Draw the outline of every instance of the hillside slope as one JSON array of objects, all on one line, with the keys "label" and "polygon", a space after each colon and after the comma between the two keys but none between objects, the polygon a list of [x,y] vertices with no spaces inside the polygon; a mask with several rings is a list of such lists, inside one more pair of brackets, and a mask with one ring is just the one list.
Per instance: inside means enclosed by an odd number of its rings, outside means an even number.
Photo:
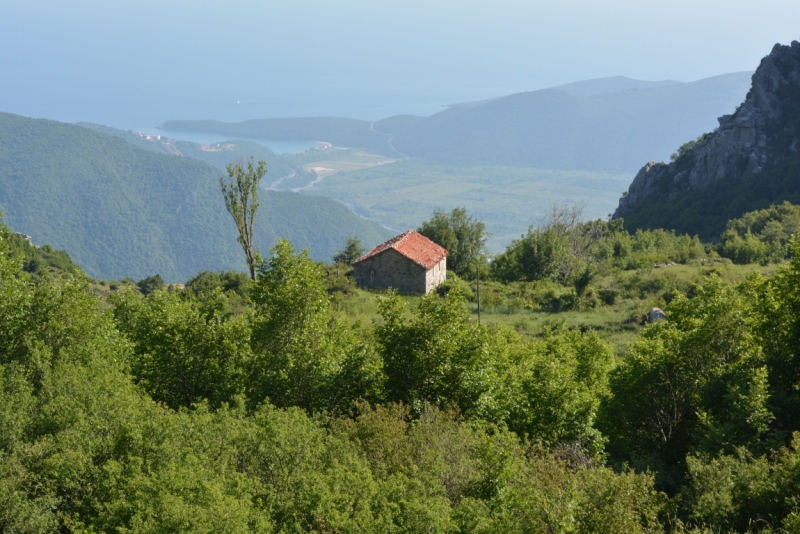
[{"label": "hillside slope", "polygon": [[[64,250],[90,275],[99,278],[142,277],[159,272],[167,281],[184,280],[202,270],[245,269],[234,228],[219,193],[219,169],[192,159],[158,154],[132,146],[121,139],[72,125],[0,113],[0,207],[5,225],[31,236],[35,243],[47,243]],[[256,231],[257,244],[266,252],[277,236],[289,238],[300,248],[309,247],[313,257],[328,260],[349,234],[360,237],[366,245],[375,245],[390,233],[375,223],[357,217],[336,201],[287,193],[263,192]]]},{"label": "hillside slope", "polygon": [[681,147],[670,164],[649,162],[635,177],[626,196],[621,199],[614,217],[623,217],[629,229],[664,227],[697,234],[705,238],[713,238],[722,231],[727,220],[781,201],[800,202],[800,43],[793,41],[789,46],[775,45],[771,53],[764,58],[752,78],[752,85],[744,100],[731,114],[718,117],[719,127],[711,133]]},{"label": "hillside slope", "polygon": [[623,76],[614,76],[569,83],[554,87],[554,89],[558,89],[573,95],[581,97],[592,96],[636,89],[652,88],[678,85],[682,85],[682,82],[672,80],[654,81],[649,81],[633,79]]},{"label": "hillside slope", "polygon": [[[712,127],[717,116],[740,101],[749,84],[750,73],[736,73],[683,84],[669,83],[623,90],[612,90],[627,85],[620,81],[561,89],[555,88],[516,94],[472,106],[456,106],[418,121],[398,121],[389,119],[375,123],[374,128],[393,135],[394,147],[405,154],[443,164],[476,165],[503,165],[558,169],[577,169],[601,171],[632,171],[639,167],[642,158],[655,154],[669,154],[673,147],[688,137],[694,137]],[[612,91],[603,94],[579,95],[605,90]]]}]

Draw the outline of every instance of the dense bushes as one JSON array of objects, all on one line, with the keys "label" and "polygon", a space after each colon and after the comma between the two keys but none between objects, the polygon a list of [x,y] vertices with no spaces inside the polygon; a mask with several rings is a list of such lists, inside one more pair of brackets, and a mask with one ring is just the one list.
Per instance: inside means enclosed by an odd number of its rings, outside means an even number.
[{"label": "dense bushes", "polygon": [[613,269],[623,269],[628,270],[652,266],[661,263],[684,263],[707,256],[705,248],[698,238],[663,230],[638,230],[633,235],[624,230],[622,220],[582,222],[579,210],[562,208],[554,211],[542,227],[535,228],[531,227],[526,235],[512,242],[504,252],[496,257],[492,263],[492,274],[496,279],[506,282],[522,280],[532,281],[551,279],[574,288],[579,297],[583,295],[586,289],[596,277]]},{"label": "dense bushes", "polygon": [[739,219],[733,219],[728,222],[726,230],[721,237],[719,247],[720,255],[741,264],[752,263],[758,263],[781,262],[786,258],[789,252],[788,246],[790,238],[800,230],[800,207],[785,202],[779,205],[748,213]]},{"label": "dense bushes", "polygon": [[[429,295],[410,307],[394,294],[383,295],[379,321],[369,326],[353,325],[331,308],[323,268],[282,241],[259,269],[260,277],[248,290],[244,310],[231,313],[219,283],[203,291],[118,292],[105,313],[81,276],[32,277],[9,251],[7,231],[0,230],[0,528],[9,532],[73,531],[170,532],[659,532],[795,529],[800,525],[800,439],[792,434],[800,429],[800,327],[800,243],[794,245],[794,260],[770,278],[757,275],[734,287],[711,276],[688,295],[663,275],[658,291],[673,291],[667,321],[646,327],[627,355],[620,357],[595,333],[551,325],[530,339],[504,327],[477,325],[466,309],[456,283],[445,296]],[[538,299],[562,285],[552,279],[508,285],[505,294]],[[624,293],[659,281],[644,278],[615,290]]]}]

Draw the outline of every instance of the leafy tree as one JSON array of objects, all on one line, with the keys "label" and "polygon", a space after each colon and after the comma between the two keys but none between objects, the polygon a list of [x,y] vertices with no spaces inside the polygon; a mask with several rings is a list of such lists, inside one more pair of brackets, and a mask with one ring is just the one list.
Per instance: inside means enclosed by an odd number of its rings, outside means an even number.
[{"label": "leafy tree", "polygon": [[387,378],[386,387],[388,399],[409,404],[418,412],[427,403],[443,407],[452,402],[467,414],[482,409],[483,402],[496,397],[497,393],[494,389],[501,386],[496,380],[504,363],[505,352],[501,336],[493,337],[486,328],[474,325],[458,291],[451,291],[443,299],[434,294],[423,297],[409,320],[405,308],[396,293],[384,298],[380,304],[380,312],[383,322],[376,329],[375,333]]},{"label": "leafy tree", "polygon": [[599,264],[609,255],[604,246],[612,232],[618,231],[621,225],[617,223],[605,223],[601,220],[584,222],[582,218],[582,207],[578,206],[569,207],[565,205],[560,207],[554,205],[541,226],[537,228],[530,227],[527,234],[512,243],[505,252],[496,258],[492,266],[494,275],[502,281],[526,280],[531,281],[552,278],[566,284],[574,285],[578,294],[582,295],[589,283],[595,275]]},{"label": "leafy tree", "polygon": [[601,401],[608,394],[608,375],[614,364],[613,352],[610,346],[601,340],[596,333],[584,333],[558,328],[546,333],[543,340],[528,344],[514,357],[517,362],[513,372],[516,382],[509,409],[508,422],[510,428],[520,434],[552,445],[563,444],[576,444],[579,450],[587,450],[590,458],[599,457],[603,451],[604,439],[595,427],[596,420]]},{"label": "leafy tree", "polygon": [[251,281],[247,274],[233,271],[226,271],[216,272],[204,271],[199,273],[187,281],[185,288],[187,294],[199,295],[210,294],[219,288],[222,292],[232,292],[240,297],[245,298],[249,293],[251,286]]},{"label": "leafy tree", "polygon": [[612,374],[610,396],[605,406],[600,427],[610,438],[609,448],[616,459],[658,470],[661,485],[675,491],[685,468],[685,457],[690,452],[716,453],[721,450],[731,452],[738,446],[758,447],[774,417],[769,408],[767,371],[757,332],[758,317],[754,312],[757,290],[751,286],[733,288],[714,278],[709,278],[693,300],[677,294],[667,310],[669,320],[649,326],[632,347],[631,354]]},{"label": "leafy tree", "polygon": [[164,287],[164,282],[162,278],[159,274],[147,277],[137,282],[136,281],[136,285],[142,293],[142,294],[146,296],[156,291],[162,290]]},{"label": "leafy tree", "polygon": [[710,526],[719,531],[732,531],[745,532],[752,531],[753,525],[759,523],[784,527],[782,532],[795,532],[800,523],[800,509],[797,497],[800,491],[800,433],[795,433],[790,445],[779,449],[769,456],[755,456],[742,447],[729,454],[711,458],[693,455],[687,458],[688,474],[680,499],[681,512],[688,524]]},{"label": "leafy tree", "polygon": [[795,237],[788,246],[793,260],[787,265],[778,269],[774,276],[752,293],[753,302],[757,303],[763,321],[760,326],[760,335],[769,370],[770,405],[776,416],[775,428],[787,442],[792,432],[800,428],[800,391],[797,386],[800,382],[800,290],[800,237]]},{"label": "leafy tree", "polygon": [[564,257],[569,254],[566,241],[554,231],[545,229],[535,229],[531,226],[525,236],[512,242],[503,254],[498,255],[492,263],[492,273],[497,279],[507,282],[519,280],[535,281],[556,276]]},{"label": "leafy tree", "polygon": [[[22,270],[22,258],[10,256],[4,227],[0,227],[0,528],[5,532],[475,532],[659,532],[653,518],[664,508],[649,476],[597,467],[568,445],[552,450],[524,443],[499,420],[519,399],[516,377],[532,353],[512,331],[474,326],[455,293],[446,299],[429,297],[411,317],[388,317],[397,332],[380,331],[381,343],[416,340],[410,350],[393,352],[408,359],[415,381],[402,386],[436,400],[445,410],[420,399],[413,410],[406,404],[373,405],[350,402],[380,389],[381,362],[370,348],[370,333],[342,325],[329,312],[319,265],[280,242],[252,288],[254,309],[236,316],[220,312],[221,288],[185,293],[154,291],[144,298],[130,289],[114,296],[110,313],[102,311],[83,276],[34,277]],[[602,351],[592,347],[592,337],[573,341],[573,333],[536,346],[575,367],[571,377],[593,391],[602,389]],[[794,489],[792,463],[781,464],[775,487],[788,494]],[[269,386],[247,399],[235,392],[254,383]],[[582,402],[568,394],[536,407]],[[336,410],[336,417],[311,416],[293,403],[310,410]],[[265,392],[287,406],[282,408],[260,402]],[[343,416],[355,405],[356,417]],[[399,378],[401,360],[391,373]]]},{"label": "leafy tree", "polygon": [[731,259],[735,263],[739,264],[762,263],[766,263],[769,253],[769,246],[748,231],[742,236],[732,229],[728,229],[722,235],[718,249],[721,256]]},{"label": "leafy tree", "polygon": [[778,205],[773,205],[766,209],[745,213],[741,218],[729,220],[726,229],[721,236],[718,248],[720,255],[741,264],[754,263],[781,262],[787,257],[790,238],[800,230],[800,207],[787,202]]},{"label": "leafy tree", "polygon": [[278,406],[299,406],[309,410],[346,407],[351,400],[362,397],[374,398],[376,385],[381,381],[380,367],[369,347],[358,339],[355,332],[329,313],[330,304],[322,267],[308,257],[307,251],[296,254],[288,241],[280,240],[272,250],[268,261],[259,266],[259,277],[253,288],[252,295],[254,303],[252,344],[255,355],[251,368],[249,391],[250,400],[254,405],[268,398]]},{"label": "leafy tree", "polygon": [[440,210],[436,210],[432,218],[423,222],[417,231],[448,250],[447,268],[460,276],[467,276],[482,262],[481,258],[485,248],[486,241],[489,236],[485,229],[485,224],[472,216],[468,215],[465,208],[454,208],[450,213]]},{"label": "leafy tree", "polygon": [[267,172],[266,163],[260,160],[256,168],[254,164],[253,157],[246,165],[240,163],[227,165],[228,181],[220,177],[220,186],[227,210],[233,218],[237,228],[239,242],[245,254],[250,275],[252,280],[256,280],[256,273],[257,259],[253,247],[254,224],[256,212],[259,206],[258,197],[258,189],[260,181]]},{"label": "leafy tree", "polygon": [[179,294],[158,291],[143,299],[129,290],[112,295],[111,301],[114,305],[113,313],[117,327],[133,344],[131,369],[138,383],[156,400],[176,409],[204,401],[215,407],[232,400],[235,395],[244,392],[246,368],[251,358],[250,343],[250,327],[245,316],[231,317],[224,312],[223,297],[218,292],[206,295],[201,299],[183,299]]},{"label": "leafy tree", "polygon": [[347,236],[345,247],[337,252],[333,259],[334,263],[344,263],[350,265],[359,258],[364,255],[365,251],[359,238]]}]

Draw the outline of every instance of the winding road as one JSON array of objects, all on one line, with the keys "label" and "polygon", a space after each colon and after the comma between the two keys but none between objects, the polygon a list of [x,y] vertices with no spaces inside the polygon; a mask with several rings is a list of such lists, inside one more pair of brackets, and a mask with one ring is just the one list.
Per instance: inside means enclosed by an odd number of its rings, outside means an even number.
[{"label": "winding road", "polygon": [[409,156],[401,152],[394,147],[392,141],[394,135],[374,129],[374,123],[370,123],[370,131],[383,135],[387,137],[387,142],[390,149],[401,156],[404,160],[409,158]]}]

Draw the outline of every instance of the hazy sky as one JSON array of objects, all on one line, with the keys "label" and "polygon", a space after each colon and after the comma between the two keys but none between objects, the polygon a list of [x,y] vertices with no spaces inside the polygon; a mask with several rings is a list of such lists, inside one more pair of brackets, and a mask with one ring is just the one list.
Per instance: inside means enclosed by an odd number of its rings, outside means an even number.
[{"label": "hazy sky", "polygon": [[70,1],[0,0],[0,110],[63,120],[89,120],[119,126],[149,125],[173,118],[209,118],[233,120],[271,116],[334,115],[376,119],[398,113],[431,114],[443,104],[479,99],[591,78],[618,75],[650,80],[671,79],[689,81],[729,72],[753,70],[776,42],[786,44],[800,37],[800,5],[797,0],[686,0],[528,1],[412,0],[180,1],[158,0]]}]

